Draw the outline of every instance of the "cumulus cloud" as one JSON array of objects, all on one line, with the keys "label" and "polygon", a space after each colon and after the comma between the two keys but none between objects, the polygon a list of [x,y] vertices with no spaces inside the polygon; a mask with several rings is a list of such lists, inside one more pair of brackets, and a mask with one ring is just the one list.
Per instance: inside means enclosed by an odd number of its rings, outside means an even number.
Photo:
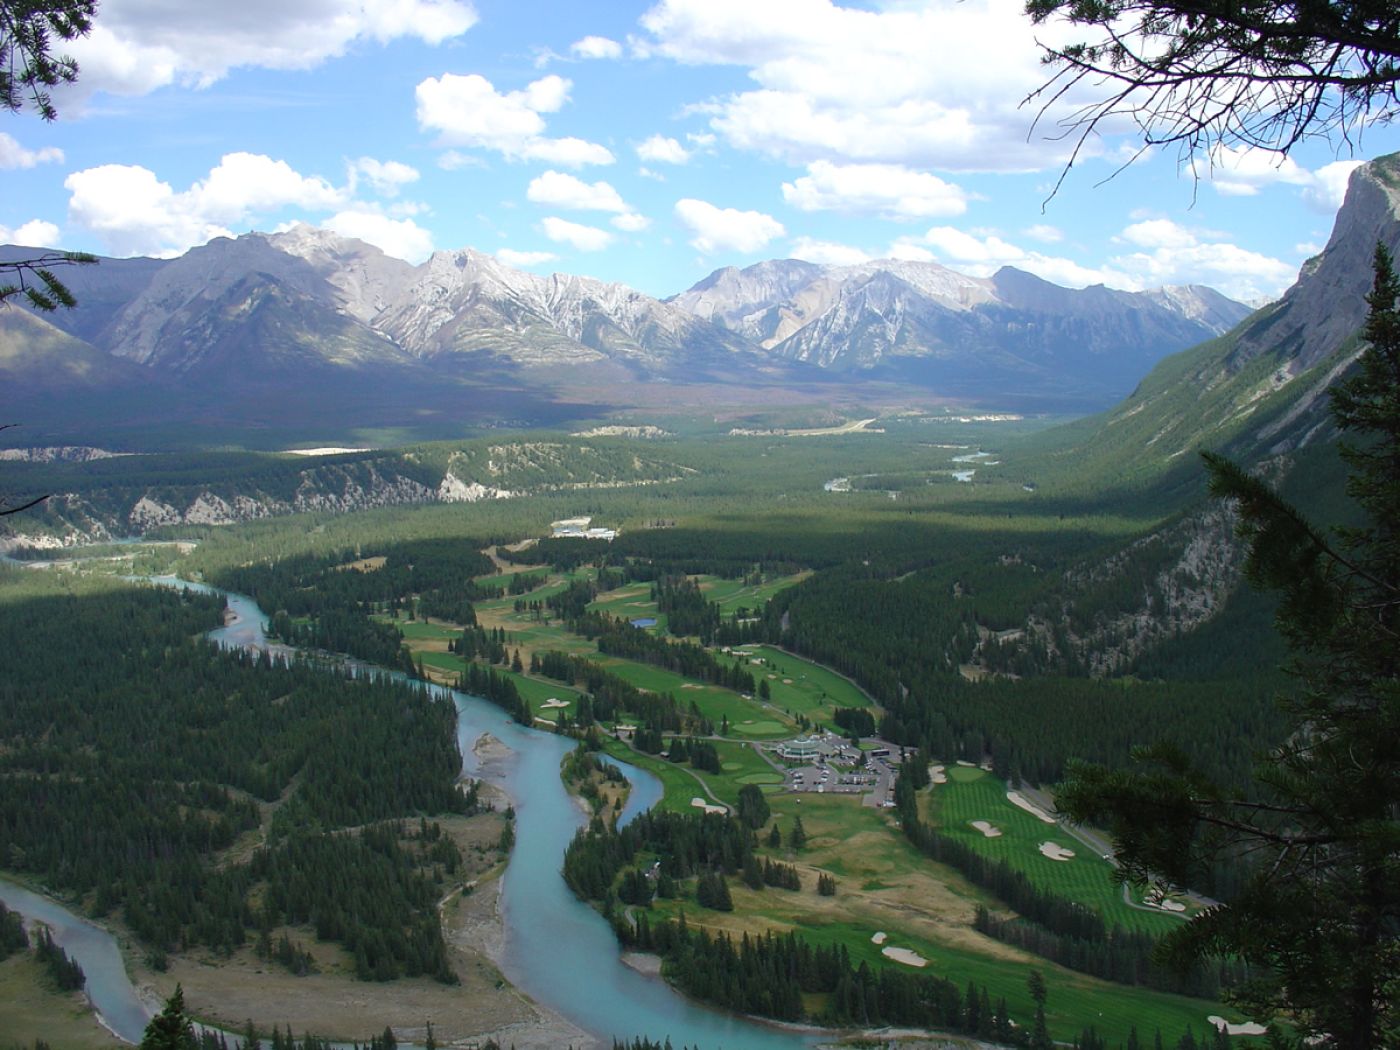
[{"label": "cumulus cloud", "polygon": [[1196,235],[1179,224],[1169,219],[1150,219],[1131,224],[1123,229],[1121,237],[1132,244],[1151,249],[1161,248],[1174,249],[1186,247],[1197,243]]},{"label": "cumulus cloud", "polygon": [[683,164],[690,160],[692,154],[677,140],[657,133],[635,146],[636,153],[641,160],[654,163]]},{"label": "cumulus cloud", "polygon": [[869,254],[858,248],[837,243],[817,240],[809,237],[801,237],[794,241],[788,253],[790,257],[821,265],[834,265],[839,266],[860,264],[871,260]]},{"label": "cumulus cloud", "polygon": [[46,147],[35,150],[27,149],[10,135],[0,132],[0,169],[25,169],[32,168],[42,163],[56,163],[64,161],[64,152],[56,147]]},{"label": "cumulus cloud", "polygon": [[640,232],[650,227],[650,219],[638,213],[629,212],[616,216],[610,220],[613,226],[625,232]]},{"label": "cumulus cloud", "polygon": [[538,79],[521,90],[500,93],[489,80],[478,74],[448,74],[423,80],[416,87],[417,117],[421,130],[438,132],[439,145],[495,150],[514,160],[536,159],[571,167],[612,163],[615,158],[605,147],[576,138],[546,138],[546,122],[541,114],[557,112],[567,101],[572,82],[553,74]]},{"label": "cumulus cloud", "polygon": [[967,195],[961,188],[925,172],[914,171],[901,165],[877,164],[838,164],[823,160],[808,165],[808,174],[782,186],[784,201],[803,211],[838,211],[873,214],[892,219],[948,217],[964,214],[967,207]]},{"label": "cumulus cloud", "polygon": [[932,227],[921,238],[904,240],[905,249],[929,248],[938,262],[974,276],[989,276],[1002,266],[1012,266],[1066,287],[1084,287],[1098,283],[1130,292],[1174,284],[1196,283],[1210,285],[1238,300],[1247,302],[1271,298],[1283,291],[1296,276],[1296,266],[1231,244],[1223,234],[1189,229],[1168,219],[1143,219],[1124,228],[1115,240],[1131,249],[1108,259],[1100,266],[1088,266],[1068,257],[1050,255],[1017,245],[992,232],[972,233],[945,226]]},{"label": "cumulus cloud", "polygon": [[1303,192],[1304,200],[1316,210],[1326,214],[1335,213],[1343,203],[1351,174],[1365,162],[1357,160],[1346,160],[1327,164],[1313,172],[1313,182]]},{"label": "cumulus cloud", "polygon": [[970,276],[988,277],[1004,266],[1013,266],[1065,287],[1083,287],[1099,283],[1135,291],[1141,284],[1127,273],[1115,270],[1087,267],[1069,258],[1053,256],[1022,247],[991,231],[969,232],[946,226],[935,226],[918,238],[901,238],[890,250],[894,257],[911,261],[936,262]]},{"label": "cumulus cloud", "polygon": [[1063,232],[1055,226],[1046,224],[1036,224],[1024,229],[1024,235],[1034,240],[1049,244],[1058,243],[1063,240]]},{"label": "cumulus cloud", "polygon": [[77,60],[83,72],[76,85],[61,92],[73,101],[99,91],[138,96],[171,83],[205,88],[237,68],[310,69],[364,42],[384,43],[407,36],[435,45],[464,33],[478,21],[474,7],[464,0],[243,0],[239,3],[170,3],[165,0],[104,0],[90,35],[64,44],[64,50]]},{"label": "cumulus cloud", "polygon": [[784,226],[771,216],[755,211],[742,211],[731,208],[721,208],[699,199],[687,198],[676,202],[675,213],[680,221],[696,235],[688,243],[705,253],[730,250],[746,254],[755,252],[786,232]]},{"label": "cumulus cloud", "polygon": [[[1046,80],[1036,36],[1053,44],[1069,31],[1053,23],[1032,28],[1019,0],[930,0],[865,10],[822,0],[662,0],[642,16],[638,52],[685,63],[744,67],[756,87],[710,101],[711,127],[735,147],[759,151],[795,163],[837,159],[969,171],[1029,171],[1062,164],[1072,143],[1026,134],[1033,115],[1019,103]],[[1065,100],[1071,107],[1080,99],[1073,90]]]},{"label": "cumulus cloud", "polygon": [[568,244],[577,250],[587,252],[603,250],[612,244],[614,235],[603,229],[575,223],[557,217],[551,216],[543,219],[541,227],[545,235],[552,241]]},{"label": "cumulus cloud", "polygon": [[897,241],[889,248],[888,257],[902,261],[923,262],[935,262],[936,258],[933,252],[907,239],[902,239]]},{"label": "cumulus cloud", "polygon": [[1207,284],[1240,301],[1251,302],[1274,298],[1288,287],[1297,276],[1297,268],[1281,260],[1242,248],[1223,239],[1221,235],[1190,230],[1169,220],[1150,220],[1126,227],[1120,239],[1144,250],[1114,257],[1108,264],[1131,277],[1139,288],[1171,284],[1194,283]]},{"label": "cumulus cloud", "polygon": [[175,255],[218,236],[232,236],[231,226],[270,215],[286,207],[322,212],[341,208],[348,202],[348,191],[336,188],[321,178],[301,175],[284,162],[262,155],[239,152],[225,155],[208,175],[180,193],[142,166],[109,164],[70,173],[64,184],[70,193],[69,211],[72,222],[97,234],[115,255]]},{"label": "cumulus cloud", "polygon": [[363,176],[378,195],[385,197],[395,197],[404,185],[417,181],[421,175],[415,168],[397,161],[382,162],[371,157],[362,157],[351,164],[352,179]]},{"label": "cumulus cloud", "polygon": [[1341,206],[1351,173],[1364,162],[1357,160],[1336,161],[1313,170],[1302,167],[1293,158],[1258,149],[1238,149],[1219,147],[1212,155],[1208,176],[1216,192],[1228,196],[1253,196],[1273,185],[1299,186],[1303,200],[1312,208],[1324,214],[1332,214]]},{"label": "cumulus cloud", "polygon": [[622,53],[622,47],[620,43],[609,38],[593,35],[589,35],[577,41],[570,45],[570,52],[577,57],[585,59],[615,59],[620,57]]},{"label": "cumulus cloud", "polygon": [[513,267],[528,267],[558,260],[557,254],[545,251],[523,251],[506,248],[497,249],[495,254],[497,259],[506,264]]},{"label": "cumulus cloud", "polygon": [[627,204],[609,183],[600,181],[591,184],[566,173],[550,170],[538,176],[529,183],[526,194],[528,200],[536,203],[577,210],[595,210],[622,213],[629,211]]},{"label": "cumulus cloud", "polygon": [[60,229],[48,221],[33,219],[13,229],[0,224],[0,243],[17,245],[26,247],[55,248],[59,246],[60,238]]},{"label": "cumulus cloud", "polygon": [[1309,185],[1313,180],[1312,173],[1301,167],[1290,157],[1281,157],[1272,152],[1260,149],[1220,146],[1210,156],[1208,176],[1217,193],[1228,196],[1252,196],[1258,194],[1261,188],[1276,184]]},{"label": "cumulus cloud", "polygon": [[416,264],[426,260],[432,253],[434,248],[431,234],[410,219],[395,219],[369,208],[355,208],[339,212],[323,222],[322,226],[342,236],[359,239],[377,247],[388,255]]}]

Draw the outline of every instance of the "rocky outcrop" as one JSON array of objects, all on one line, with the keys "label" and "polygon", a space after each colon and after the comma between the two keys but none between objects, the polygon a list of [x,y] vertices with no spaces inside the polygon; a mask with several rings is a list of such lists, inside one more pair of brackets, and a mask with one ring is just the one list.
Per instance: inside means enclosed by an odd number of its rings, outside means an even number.
[{"label": "rocky outcrop", "polygon": [[1249,309],[1209,289],[1193,286],[1130,294],[1097,287],[1071,291],[1009,267],[986,279],[969,277],[933,263],[885,260],[853,266],[820,266],[790,259],[719,271],[670,301],[756,342],[776,356],[850,374],[891,372],[945,389],[1077,392],[1090,398],[1124,394],[1163,356],[1220,334],[1245,317]]}]

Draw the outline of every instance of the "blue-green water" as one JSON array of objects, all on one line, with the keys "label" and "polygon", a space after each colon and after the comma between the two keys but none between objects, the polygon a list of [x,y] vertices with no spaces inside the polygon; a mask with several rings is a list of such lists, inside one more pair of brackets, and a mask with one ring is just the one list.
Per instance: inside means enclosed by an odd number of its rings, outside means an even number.
[{"label": "blue-green water", "polygon": [[[497,784],[513,799],[517,840],[501,886],[506,945],[501,970],[514,985],[604,1042],[641,1035],[703,1050],[790,1050],[814,1045],[815,1037],[752,1022],[690,1003],[659,979],[643,975],[623,964],[616,940],[604,919],[572,895],[559,874],[564,850],[584,820],[580,806],[566,793],[559,775],[560,762],[574,743],[569,739],[520,726],[482,699],[451,691],[458,710],[458,735],[465,775]],[[11,908],[50,924],[56,940],[85,968],[88,994],[104,1023],[125,1040],[138,1042],[150,1013],[134,993],[112,936],[49,900],[0,879],[0,898]],[[223,646],[267,648],[265,615],[250,598],[228,594],[232,623],[209,634]],[[645,771],[622,766],[633,787],[623,820],[648,808],[661,798],[661,783]],[[483,762],[473,747],[484,732],[506,744],[510,754]]]}]

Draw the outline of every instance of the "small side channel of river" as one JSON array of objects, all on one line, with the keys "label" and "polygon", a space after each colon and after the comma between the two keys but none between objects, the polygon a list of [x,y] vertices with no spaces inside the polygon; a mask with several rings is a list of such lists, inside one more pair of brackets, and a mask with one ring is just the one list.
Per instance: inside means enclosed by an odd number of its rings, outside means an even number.
[{"label": "small side channel of river", "polygon": [[[499,785],[512,800],[516,816],[516,844],[503,879],[502,904],[506,933],[503,972],[514,985],[605,1042],[642,1036],[706,1050],[796,1050],[816,1044],[817,1036],[759,1024],[692,1004],[660,980],[626,967],[608,924],[595,911],[575,898],[560,874],[563,852],[584,820],[582,810],[561,784],[558,767],[573,742],[557,735],[520,726],[486,700],[445,689],[458,709],[458,737],[465,775]],[[128,979],[116,943],[109,934],[48,899],[0,879],[0,900],[27,917],[48,923],[57,941],[85,968],[88,994],[105,1025],[124,1039],[137,1043],[151,1014]],[[250,597],[227,593],[231,622],[208,635],[222,646],[267,648],[266,617]],[[623,765],[633,789],[622,819],[627,821],[661,799],[660,781],[644,771]],[[473,747],[483,733],[489,733],[510,748],[507,756],[482,761]],[[206,587],[162,578],[155,582],[217,593]]]}]

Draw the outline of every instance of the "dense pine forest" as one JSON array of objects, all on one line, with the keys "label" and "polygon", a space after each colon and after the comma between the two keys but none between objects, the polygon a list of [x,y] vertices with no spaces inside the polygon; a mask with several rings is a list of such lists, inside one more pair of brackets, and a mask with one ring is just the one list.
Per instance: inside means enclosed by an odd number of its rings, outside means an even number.
[{"label": "dense pine forest", "polygon": [[[418,820],[425,815],[469,812],[476,797],[456,784],[460,768],[453,706],[417,688],[377,679],[345,680],[302,664],[282,665],[249,654],[222,652],[200,636],[221,621],[221,601],[182,591],[128,588],[90,595],[37,598],[9,603],[0,624],[0,765],[9,786],[0,796],[0,852],[9,868],[77,901],[93,916],[118,915],[141,940],[158,967],[167,951],[201,945],[225,954],[256,938],[270,955],[267,931],[304,923],[353,954],[356,974],[369,980],[421,973],[451,982],[434,903],[459,862],[455,847]],[[252,839],[255,848],[229,852]]]}]

